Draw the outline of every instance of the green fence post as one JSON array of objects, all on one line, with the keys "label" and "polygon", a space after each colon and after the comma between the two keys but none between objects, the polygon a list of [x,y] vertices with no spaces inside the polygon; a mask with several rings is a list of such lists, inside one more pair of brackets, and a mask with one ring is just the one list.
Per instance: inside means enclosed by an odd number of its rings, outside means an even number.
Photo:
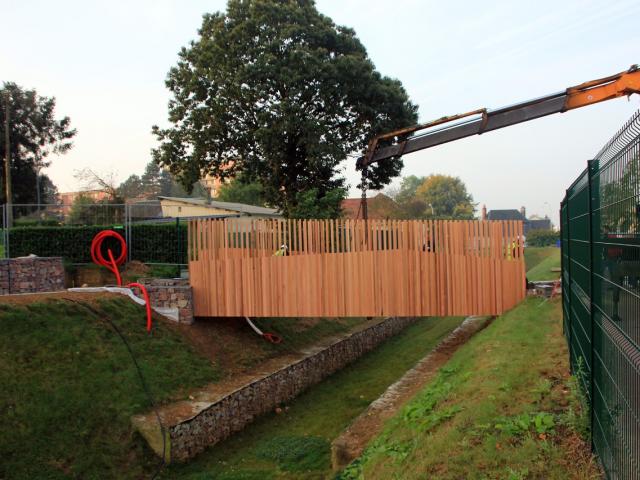
[{"label": "green fence post", "polygon": [[177,273],[176,278],[179,278],[181,275],[181,267],[180,263],[182,259],[181,255],[182,251],[182,241],[180,229],[180,221],[179,217],[176,217],[176,231],[178,248],[177,253]]},{"label": "green fence post", "polygon": [[570,228],[570,191],[567,189],[565,193],[566,203],[565,213],[566,217],[566,230],[567,266],[567,296],[568,306],[567,310],[568,314],[568,338],[570,369],[573,374],[573,365],[572,358],[573,360],[572,343],[572,320],[571,297],[571,256],[570,252],[571,250],[570,245],[571,241]]},{"label": "green fence post", "polygon": [[594,387],[595,377],[594,346],[594,283],[593,279],[594,275],[593,230],[593,192],[592,188],[593,176],[593,168],[596,162],[589,159],[587,168],[588,176],[588,188],[589,210],[588,214],[589,242],[589,298],[590,330],[590,364],[589,393],[590,403],[589,408],[591,436],[590,441],[592,452],[595,447],[593,440],[594,424],[594,412],[595,396]]}]

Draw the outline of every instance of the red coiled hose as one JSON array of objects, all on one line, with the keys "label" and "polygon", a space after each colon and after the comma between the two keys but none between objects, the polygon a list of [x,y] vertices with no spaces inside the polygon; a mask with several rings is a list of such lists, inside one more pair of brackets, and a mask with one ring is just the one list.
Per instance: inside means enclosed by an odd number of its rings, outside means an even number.
[{"label": "red coiled hose", "polygon": [[[103,230],[96,235],[92,241],[90,253],[93,262],[110,270],[116,277],[117,285],[122,287],[122,281],[118,266],[125,262],[127,254],[127,247],[125,239],[118,233],[112,230]],[[144,285],[135,282],[127,285],[128,288],[136,287],[140,289],[145,301],[147,321],[146,329],[149,333],[152,328],[152,316],[149,296],[147,290]],[[115,259],[110,248],[107,249],[108,260],[105,258],[102,252],[102,246],[106,238],[113,238],[119,242],[120,246],[120,255]]]}]

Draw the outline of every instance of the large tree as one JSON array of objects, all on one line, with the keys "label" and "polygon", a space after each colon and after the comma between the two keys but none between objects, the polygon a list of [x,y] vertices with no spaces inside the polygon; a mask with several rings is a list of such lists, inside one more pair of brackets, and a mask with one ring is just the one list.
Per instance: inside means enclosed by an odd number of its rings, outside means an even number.
[{"label": "large tree", "polygon": [[[70,118],[55,119],[55,98],[39,96],[35,90],[24,89],[11,82],[6,82],[0,90],[0,131],[0,151],[4,160],[6,152],[5,135],[5,114],[7,102],[9,109],[9,127],[12,187],[12,202],[17,203],[36,203],[38,196],[36,186],[39,179],[41,201],[50,201],[55,188],[49,178],[41,173],[41,169],[50,165],[49,154],[54,153],[59,154],[67,152],[72,146],[71,140],[77,131],[70,128]],[[4,167],[0,171],[0,177],[4,186]],[[1,198],[6,203],[6,193],[3,187]]]},{"label": "large tree", "polygon": [[[259,181],[263,187],[266,200],[289,216],[301,199],[308,200],[302,193],[313,190],[318,200],[326,196],[338,201],[344,181],[338,166],[348,155],[362,150],[372,135],[413,124],[417,121],[416,107],[410,101],[400,82],[379,74],[352,29],[335,25],[331,19],[319,13],[313,0],[229,0],[226,13],[205,14],[197,40],[181,50],[177,66],[171,69],[166,83],[174,96],[169,103],[169,121],[174,125],[166,129],[152,128],[161,144],[153,153],[159,165],[168,166],[187,189],[206,173],[225,178],[243,173],[249,181]],[[367,187],[380,189],[402,170],[402,161],[397,159],[372,166],[367,179]]]},{"label": "large tree", "polygon": [[416,190],[415,197],[423,202],[425,206],[425,210],[421,217],[427,218],[448,219],[473,219],[476,205],[473,201],[472,195],[468,193],[466,186],[460,178],[446,175],[433,174],[427,177],[421,185]]}]

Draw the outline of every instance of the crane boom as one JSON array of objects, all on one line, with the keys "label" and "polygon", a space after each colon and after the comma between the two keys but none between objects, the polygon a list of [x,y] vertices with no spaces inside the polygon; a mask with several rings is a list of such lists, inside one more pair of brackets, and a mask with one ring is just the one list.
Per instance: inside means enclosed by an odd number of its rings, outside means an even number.
[{"label": "crane boom", "polygon": [[[629,70],[607,77],[583,83],[560,92],[495,110],[480,109],[462,114],[446,117],[433,121],[376,136],[370,141],[364,156],[358,158],[356,167],[364,172],[369,165],[417,151],[460,139],[532,120],[556,113],[560,113],[612,99],[640,92],[640,69],[635,64]],[[453,124],[457,119],[462,121]]]}]

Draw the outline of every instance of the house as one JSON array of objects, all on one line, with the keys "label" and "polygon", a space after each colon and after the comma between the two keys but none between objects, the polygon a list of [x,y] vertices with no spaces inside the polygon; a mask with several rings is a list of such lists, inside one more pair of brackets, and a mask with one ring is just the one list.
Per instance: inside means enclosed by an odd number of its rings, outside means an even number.
[{"label": "house", "polygon": [[201,198],[188,198],[168,197],[160,196],[159,199],[163,217],[181,218],[206,217],[223,217],[227,216],[242,217],[265,218],[282,218],[282,215],[275,209],[239,203],[218,201]]},{"label": "house", "polygon": [[[374,197],[367,199],[367,208],[368,218],[373,219],[399,218],[400,212],[400,208],[396,202],[390,197],[382,193],[379,193]],[[341,206],[344,218],[355,219],[363,218],[361,208],[362,198],[348,198],[343,200]]]},{"label": "house", "polygon": [[527,219],[526,214],[526,210],[524,206],[519,209],[521,210],[513,209],[493,210],[487,211],[486,206],[483,205],[482,212],[482,220],[514,220],[523,222],[524,235],[526,236],[529,231],[538,230],[552,230],[551,220],[547,217],[541,219],[533,215],[531,219]]}]

